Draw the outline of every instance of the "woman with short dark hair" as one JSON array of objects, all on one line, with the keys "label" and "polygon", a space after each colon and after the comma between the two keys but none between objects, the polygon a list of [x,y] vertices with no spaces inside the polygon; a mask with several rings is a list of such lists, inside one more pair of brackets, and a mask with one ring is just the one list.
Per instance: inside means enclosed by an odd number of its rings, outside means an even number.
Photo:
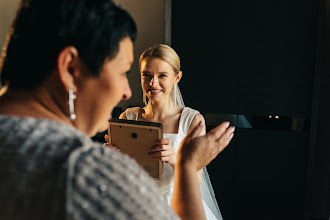
[{"label": "woman with short dark hair", "polygon": [[[130,98],[131,93],[126,74],[130,69],[133,62],[133,44],[136,34],[136,25],[128,13],[108,0],[23,0],[4,47],[1,63],[1,83],[7,90],[0,98],[0,176],[1,180],[0,193],[0,219],[101,219],[177,219],[176,215],[167,205],[153,180],[130,158],[116,151],[94,142],[89,137],[107,128],[109,116],[120,100]],[[179,176],[176,181],[174,200],[188,199],[189,203],[172,207],[181,218],[200,219],[205,218],[199,197],[196,171],[207,164],[229,144],[232,133],[227,124],[223,124],[205,136],[197,137],[202,128],[199,124],[188,136],[177,153],[176,172]]]}]

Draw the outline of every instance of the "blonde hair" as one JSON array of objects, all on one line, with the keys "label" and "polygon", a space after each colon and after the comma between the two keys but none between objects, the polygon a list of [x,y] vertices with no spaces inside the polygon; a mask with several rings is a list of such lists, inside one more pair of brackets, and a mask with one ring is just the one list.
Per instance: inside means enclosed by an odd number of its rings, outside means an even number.
[{"label": "blonde hair", "polygon": [[163,44],[159,44],[149,48],[142,53],[139,60],[139,66],[141,70],[141,64],[145,59],[152,58],[159,58],[170,64],[173,68],[174,71],[176,75],[180,72],[180,59],[178,55],[170,46]]},{"label": "blonde hair", "polygon": [[[174,71],[175,75],[178,75],[180,71],[180,59],[177,53],[170,46],[163,44],[159,44],[149,48],[142,53],[139,60],[139,67],[141,70],[141,65],[144,60],[151,58],[159,58],[171,65]],[[171,98],[175,108],[177,104],[178,105],[182,107],[184,107],[184,105],[180,91],[178,87],[177,83],[175,83],[172,88],[171,94]],[[143,102],[144,102],[146,106],[148,103],[146,94],[143,91]]]}]

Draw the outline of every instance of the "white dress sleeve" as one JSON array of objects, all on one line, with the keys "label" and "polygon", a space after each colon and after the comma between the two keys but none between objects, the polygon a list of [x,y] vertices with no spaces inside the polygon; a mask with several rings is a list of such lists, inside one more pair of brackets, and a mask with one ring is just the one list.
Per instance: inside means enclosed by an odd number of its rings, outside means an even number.
[{"label": "white dress sleeve", "polygon": [[133,108],[129,108],[125,110],[126,114],[127,121],[128,120],[137,120],[138,118],[138,112],[139,114],[140,107],[131,107]]},{"label": "white dress sleeve", "polygon": [[[222,216],[216,199],[215,196],[211,182],[206,167],[203,168],[203,173],[201,182],[200,187],[201,196],[204,209],[207,220],[222,220]],[[198,111],[188,107],[185,107],[183,111],[181,116],[179,129],[179,133],[181,137],[185,137],[189,131],[189,129],[194,118],[199,112]]]}]

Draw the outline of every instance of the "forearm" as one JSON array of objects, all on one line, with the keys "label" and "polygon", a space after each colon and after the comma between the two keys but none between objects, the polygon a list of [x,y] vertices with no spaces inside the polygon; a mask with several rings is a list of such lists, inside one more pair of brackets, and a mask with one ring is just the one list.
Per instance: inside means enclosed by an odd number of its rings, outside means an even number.
[{"label": "forearm", "polygon": [[[203,174],[203,169],[202,169],[198,171],[197,172],[198,183],[201,184],[201,182]],[[173,169],[174,171],[175,169],[175,164],[173,164],[169,163],[169,164]]]},{"label": "forearm", "polygon": [[201,170],[197,172],[197,175],[199,186],[201,183],[203,173],[203,169],[201,169]]},{"label": "forearm", "polygon": [[199,183],[197,174],[195,170],[188,166],[182,165],[178,162],[176,164],[174,181],[175,181],[174,187],[174,191],[171,205],[175,212],[179,215],[181,219],[186,220],[184,219],[195,220],[193,219],[199,220],[206,219],[204,211],[202,204],[200,192],[199,187]]}]

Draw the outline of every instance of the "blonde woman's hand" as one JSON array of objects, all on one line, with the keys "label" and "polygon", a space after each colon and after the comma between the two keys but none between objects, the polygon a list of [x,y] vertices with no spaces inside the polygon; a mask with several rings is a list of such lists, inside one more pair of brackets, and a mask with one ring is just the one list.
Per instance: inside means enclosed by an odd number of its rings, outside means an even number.
[{"label": "blonde woman's hand", "polygon": [[176,154],[173,149],[170,139],[165,138],[167,139],[161,139],[158,141],[156,143],[151,149],[150,147],[149,155],[153,158],[157,160],[166,162],[174,168],[176,160]]},{"label": "blonde woman's hand", "polygon": [[194,169],[197,171],[208,165],[216,156],[226,148],[232,139],[234,135],[235,127],[229,127],[229,122],[225,122],[213,129],[205,135],[199,136],[203,126],[201,122],[195,127],[190,131],[181,143],[178,150],[177,157],[177,161],[180,165],[189,167]]},{"label": "blonde woman's hand", "polygon": [[113,149],[113,150],[120,151],[120,149],[114,146],[109,143],[109,136],[107,133],[104,137],[104,138],[106,142],[105,141],[104,146],[107,146]]}]

